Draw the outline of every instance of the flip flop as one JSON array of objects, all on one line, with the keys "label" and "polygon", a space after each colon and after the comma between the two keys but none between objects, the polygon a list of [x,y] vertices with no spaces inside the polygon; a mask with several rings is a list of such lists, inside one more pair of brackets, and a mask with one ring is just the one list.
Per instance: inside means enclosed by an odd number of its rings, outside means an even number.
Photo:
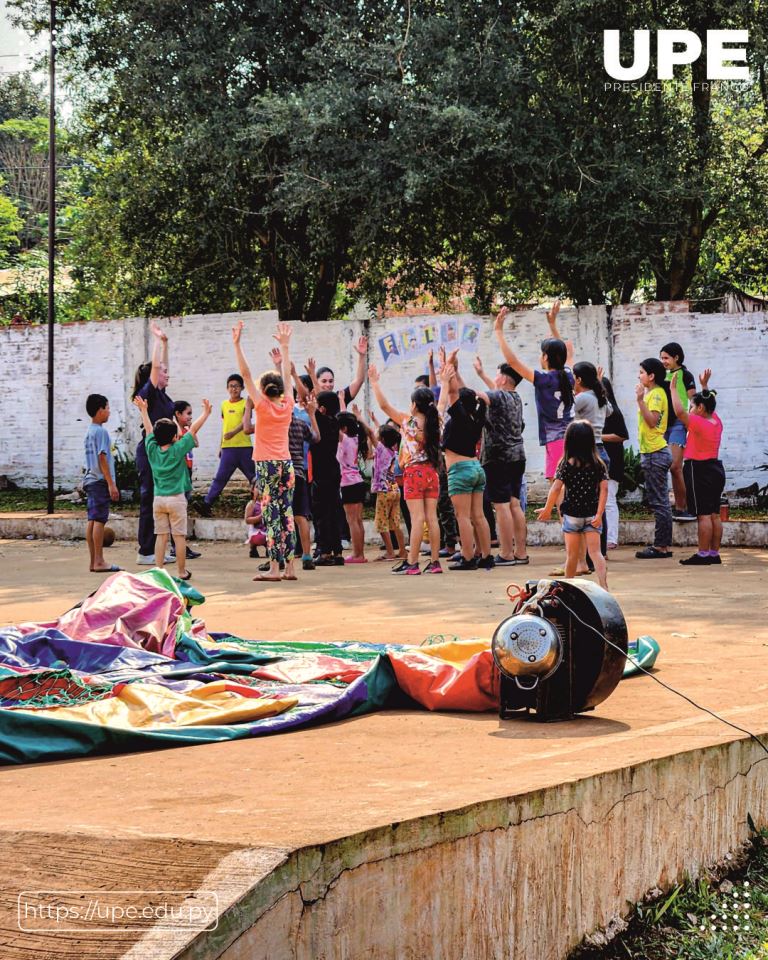
[{"label": "flip flop", "polygon": [[296,581],[299,579],[294,575],[284,575],[279,579],[285,580],[292,581]]},{"label": "flip flop", "polygon": [[253,582],[280,582],[283,577],[277,576],[260,575],[253,578]]},{"label": "flip flop", "polygon": [[109,567],[102,569],[93,569],[89,572],[104,573],[108,573],[121,572],[123,569],[116,565],[110,565]]}]

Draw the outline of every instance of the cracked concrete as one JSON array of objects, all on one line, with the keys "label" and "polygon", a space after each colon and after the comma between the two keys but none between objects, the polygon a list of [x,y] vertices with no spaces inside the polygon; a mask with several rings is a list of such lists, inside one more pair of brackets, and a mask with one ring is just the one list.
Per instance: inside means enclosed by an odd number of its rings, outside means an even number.
[{"label": "cracked concrete", "polygon": [[[193,958],[199,960],[422,959],[562,960],[569,946],[626,909],[627,902],[720,859],[747,838],[747,812],[759,824],[768,823],[765,756],[756,743],[659,687],[650,677],[625,681],[595,713],[565,724],[540,725],[483,715],[394,711],[253,741],[0,769],[0,788],[5,830],[0,907],[0,957],[85,960]],[[435,578],[392,578],[377,563],[352,571],[319,570],[300,579],[290,594],[252,585],[247,562],[226,545],[206,545],[203,559],[194,562],[194,582],[208,598],[202,611],[211,627],[254,637],[420,641],[428,634],[488,635],[509,610],[503,594],[510,574],[501,568],[457,590],[458,574]],[[653,634],[662,646],[658,677],[744,728],[768,732],[766,552],[728,551],[723,569],[696,572],[671,564],[641,564],[624,548],[610,555],[610,580],[633,634]],[[180,939],[153,928],[131,938],[103,929],[88,937],[24,938],[16,927],[16,897],[22,888],[98,888],[106,901],[125,889],[154,890],[167,886],[219,893],[223,910],[216,930]],[[95,578],[77,564],[82,546],[0,541],[0,621],[51,618],[92,590]],[[537,549],[525,577],[543,576],[561,559],[558,551]],[[129,545],[112,547],[114,562],[132,568]]]}]

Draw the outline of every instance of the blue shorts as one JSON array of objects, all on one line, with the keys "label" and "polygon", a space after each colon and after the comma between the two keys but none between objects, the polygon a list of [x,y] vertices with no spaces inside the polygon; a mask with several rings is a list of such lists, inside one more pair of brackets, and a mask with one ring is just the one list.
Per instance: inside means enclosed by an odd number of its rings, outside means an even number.
[{"label": "blue shorts", "polygon": [[105,480],[99,480],[88,485],[85,489],[87,497],[87,520],[106,523],[108,518],[111,501],[107,484]]},{"label": "blue shorts", "polygon": [[674,444],[681,447],[685,447],[687,439],[687,432],[683,423],[678,419],[665,433],[665,438],[668,444]]},{"label": "blue shorts", "polygon": [[589,522],[590,518],[575,517],[567,515],[562,515],[562,529],[564,533],[573,533],[578,534],[586,532],[593,532],[601,535],[603,526],[602,522],[598,527],[592,526]]}]

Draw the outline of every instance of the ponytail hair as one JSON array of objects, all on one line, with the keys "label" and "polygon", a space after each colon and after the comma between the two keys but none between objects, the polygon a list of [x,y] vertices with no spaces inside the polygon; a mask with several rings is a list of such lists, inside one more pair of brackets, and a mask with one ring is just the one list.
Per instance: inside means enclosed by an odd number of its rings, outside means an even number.
[{"label": "ponytail hair", "polygon": [[336,418],[340,428],[342,428],[346,431],[347,435],[358,440],[358,456],[365,460],[368,458],[369,451],[367,433],[362,427],[357,418],[351,412],[343,411],[338,414]]},{"label": "ponytail hair", "polygon": [[145,362],[147,363],[140,364],[136,371],[131,399],[133,400],[148,381],[150,377],[152,366],[151,362]]},{"label": "ponytail hair", "polygon": [[607,397],[603,385],[597,375],[597,370],[594,364],[584,361],[575,364],[573,368],[574,377],[579,378],[586,389],[593,391],[597,399],[600,409],[606,405]]},{"label": "ponytail hair", "polygon": [[667,373],[666,369],[660,360],[656,358],[648,358],[640,362],[640,366],[644,369],[646,374],[654,376],[654,386],[660,387],[664,390],[670,410],[673,410],[670,393],[670,385],[666,378]]},{"label": "ponytail hair", "polygon": [[437,470],[439,467],[440,451],[439,447],[440,441],[440,432],[439,417],[432,390],[424,387],[419,387],[411,393],[411,400],[417,411],[424,416],[424,445],[427,459]]},{"label": "ponytail hair", "polygon": [[478,399],[476,392],[471,388],[463,387],[459,389],[459,400],[464,409],[476,425],[480,428],[484,426],[486,419],[486,407],[484,403]]},{"label": "ponytail hair", "polygon": [[567,360],[567,346],[563,340],[556,338],[547,338],[541,342],[541,351],[546,357],[549,370],[559,371],[560,389],[561,398],[565,410],[572,406],[573,400],[573,391],[570,379],[564,368]]},{"label": "ponytail hair", "polygon": [[716,391],[705,390],[701,390],[694,395],[692,399],[693,404],[705,406],[704,407],[707,413],[711,415],[716,410]]},{"label": "ponytail hair", "polygon": [[285,391],[283,378],[280,374],[274,371],[268,371],[261,376],[259,383],[259,390],[268,398],[273,399],[277,399],[283,395]]}]

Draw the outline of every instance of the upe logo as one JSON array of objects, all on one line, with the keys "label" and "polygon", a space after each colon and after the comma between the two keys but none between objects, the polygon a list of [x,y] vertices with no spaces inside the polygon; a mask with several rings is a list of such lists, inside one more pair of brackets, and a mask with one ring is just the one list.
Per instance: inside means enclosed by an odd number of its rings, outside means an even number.
[{"label": "upe logo", "polygon": [[[706,35],[707,80],[749,80],[749,69],[746,63],[746,45],[749,39],[748,30],[707,30]],[[604,30],[604,64],[606,72],[615,80],[628,81],[637,80],[646,76],[650,65],[650,30],[634,30],[634,62],[629,66],[623,66],[620,57],[620,30]],[[657,36],[658,79],[673,79],[675,65],[691,64],[698,59],[702,51],[702,40],[690,30],[659,30]],[[728,61],[746,64],[742,66],[729,65]],[[740,45],[725,48],[726,43]]]}]

